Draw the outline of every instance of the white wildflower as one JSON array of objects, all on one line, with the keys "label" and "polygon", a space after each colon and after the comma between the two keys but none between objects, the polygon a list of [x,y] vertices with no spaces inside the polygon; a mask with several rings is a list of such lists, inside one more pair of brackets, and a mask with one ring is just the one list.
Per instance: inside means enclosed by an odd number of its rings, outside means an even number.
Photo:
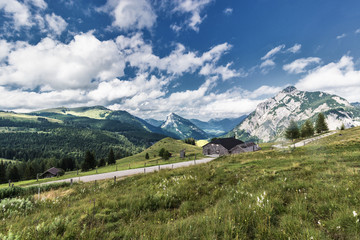
[{"label": "white wildflower", "polygon": [[356,211],[353,211],[353,216],[356,217],[358,215]]}]

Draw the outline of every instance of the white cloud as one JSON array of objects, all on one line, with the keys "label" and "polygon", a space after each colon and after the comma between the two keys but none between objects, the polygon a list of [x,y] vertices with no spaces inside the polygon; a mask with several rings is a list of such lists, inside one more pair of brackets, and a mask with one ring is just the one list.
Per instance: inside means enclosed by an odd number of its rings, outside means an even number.
[{"label": "white cloud", "polygon": [[360,32],[360,28],[356,30],[355,29],[355,34],[359,34]]},{"label": "white cloud", "polygon": [[51,32],[55,33],[57,35],[61,35],[61,34],[66,28],[68,24],[66,22],[62,17],[57,15],[53,13],[51,15],[47,14],[45,17],[47,23]]},{"label": "white cloud", "polygon": [[302,46],[301,44],[295,44],[294,46],[287,49],[288,52],[294,53],[298,53],[300,50]]},{"label": "white cloud", "polygon": [[344,56],[337,62],[332,62],[326,65],[319,67],[312,71],[305,77],[298,81],[296,87],[302,90],[314,91],[316,90],[323,91],[338,95],[345,98],[351,102],[360,101],[360,71],[355,69],[354,65],[353,58],[348,56]]},{"label": "white cloud", "polygon": [[225,66],[221,66],[217,67],[212,64],[206,63],[201,69],[199,73],[202,75],[209,76],[213,75],[220,76],[221,76],[223,80],[227,80],[236,77],[245,77],[248,75],[244,70],[237,71],[229,68],[232,64],[233,63],[229,63]]},{"label": "white cloud", "polygon": [[304,58],[298,59],[289,64],[287,64],[283,66],[283,70],[284,70],[290,73],[294,73],[296,74],[304,72],[306,67],[312,64],[317,64],[321,62],[321,59],[316,57],[311,57],[307,58]]},{"label": "white cloud", "polygon": [[227,9],[223,9],[225,10],[223,11],[225,15],[231,15],[233,13],[233,9],[231,8],[225,8]]},{"label": "white cloud", "polygon": [[347,36],[346,35],[345,33],[342,34],[337,36],[336,39],[341,39]]},{"label": "white cloud", "polygon": [[122,30],[142,29],[146,28],[151,29],[155,23],[157,17],[149,1],[147,0],[108,0],[105,6],[104,6],[98,10],[109,12],[114,18],[112,25]]},{"label": "white cloud", "polygon": [[227,43],[220,44],[213,47],[208,51],[203,53],[202,55],[196,52],[188,51],[185,46],[181,44],[177,44],[175,49],[167,56],[161,58],[153,54],[151,45],[145,43],[142,38],[141,34],[136,34],[129,38],[123,36],[119,36],[116,41],[123,54],[126,55],[126,61],[128,61],[132,67],[138,67],[141,71],[145,71],[157,69],[171,75],[181,75],[185,73],[193,73],[199,69],[205,68],[201,74],[204,75],[212,75],[217,74],[227,79],[234,76],[238,76],[238,72],[230,69],[231,64],[219,67],[216,65],[219,59],[233,47]]},{"label": "white cloud", "polygon": [[1,62],[5,59],[6,59],[11,50],[12,46],[12,44],[7,42],[7,41],[0,39],[0,68],[1,66]]},{"label": "white cloud", "polygon": [[261,60],[265,60],[269,59],[275,55],[283,49],[285,48],[285,45],[283,44],[281,45],[280,45],[270,50],[266,55],[261,58]]},{"label": "white cloud", "polygon": [[14,0],[0,0],[0,10],[2,10],[5,12],[5,16],[12,18],[15,28],[18,29],[21,27],[27,26],[28,27],[32,25],[33,24],[31,20],[31,13],[26,5],[18,1]]},{"label": "white cloud", "polygon": [[[211,91],[216,85],[216,77],[207,79],[200,87],[194,90],[189,90],[178,92],[174,92],[167,97],[163,96],[154,98],[150,98],[146,96],[137,95],[131,98],[129,98],[120,104],[115,104],[108,107],[114,109],[124,109],[135,115],[145,118],[151,118],[164,119],[167,114],[171,112],[175,112],[186,118],[194,118],[206,120],[213,118],[238,117],[242,115],[247,114],[255,109],[257,104],[262,101],[248,97],[250,93],[241,89],[234,89],[221,93],[215,93]],[[201,111],[199,111],[200,105],[201,107]]]},{"label": "white cloud", "polygon": [[[148,74],[140,74],[134,79],[126,81],[118,79],[113,80],[108,82],[101,82],[98,86],[98,88],[89,92],[89,98],[99,103],[108,103],[118,99],[134,97],[142,93],[146,93],[144,101],[150,101],[151,99],[163,96],[165,93],[161,91],[162,87],[168,82],[163,78],[158,78],[154,76],[148,77]],[[156,92],[158,94],[153,94]]]},{"label": "white cloud", "polygon": [[260,66],[261,69],[269,67],[272,67],[276,65],[274,61],[270,59],[268,59],[263,62],[262,63]]},{"label": "white cloud", "polygon": [[35,45],[30,45],[25,43],[11,51],[8,56],[8,64],[0,68],[0,85],[11,85],[20,87],[26,89],[34,89],[38,87],[48,90],[77,89],[85,89],[93,87],[97,81],[105,81],[122,75],[125,66],[123,58],[119,55],[117,46],[114,41],[100,41],[93,36],[92,33],[88,33],[75,36],[73,41],[68,44],[66,44],[46,38]]},{"label": "white cloud", "polygon": [[0,103],[0,109],[9,110],[14,110],[18,111],[27,112],[44,107],[48,107],[71,106],[69,107],[81,106],[87,104],[87,99],[83,91],[77,90],[67,90],[47,92],[40,93],[34,92],[23,91],[19,89],[15,90],[9,90],[4,87],[0,86],[0,95],[4,97]]},{"label": "white cloud", "polygon": [[171,26],[170,24],[170,27],[173,31],[177,33],[180,32],[181,28],[182,30],[182,27],[176,24],[172,24]]},{"label": "white cloud", "polygon": [[214,0],[175,0],[175,6],[174,11],[177,12],[183,13],[187,13],[191,14],[191,16],[189,20],[188,18],[187,24],[189,27],[195,31],[199,31],[199,26],[202,22],[206,16],[201,18],[200,14],[203,9]]},{"label": "white cloud", "polygon": [[25,0],[25,3],[29,4],[27,5],[31,4],[35,6],[40,9],[44,9],[43,10],[47,8],[48,5],[47,4],[44,0]]},{"label": "white cloud", "polygon": [[[129,37],[120,35],[114,40],[100,41],[90,32],[83,34],[76,35],[73,40],[66,44],[46,37],[38,43],[33,45],[25,42],[17,42],[11,43],[1,39],[0,56],[0,95],[7,100],[0,102],[0,109],[13,110],[32,110],[44,108],[63,106],[73,107],[87,105],[102,105],[127,110],[132,113],[141,116],[165,116],[171,111],[194,117],[198,114],[198,106],[206,106],[206,111],[201,112],[201,117],[206,118],[228,116],[235,117],[251,111],[258,101],[249,99],[246,90],[236,89],[222,93],[213,93],[212,89],[219,79],[225,80],[236,76],[241,77],[247,75],[241,70],[233,70],[231,64],[219,65],[219,59],[233,47],[227,43],[219,44],[202,53],[187,50],[184,45],[178,44],[167,56],[161,57],[154,54],[150,43],[145,42],[141,34],[137,33]],[[185,73],[194,73],[206,76],[207,80],[196,90],[169,93],[169,87],[175,79]],[[127,63],[134,68],[136,76],[129,79],[125,78],[124,70]],[[221,108],[221,104],[227,104],[226,108]]]}]

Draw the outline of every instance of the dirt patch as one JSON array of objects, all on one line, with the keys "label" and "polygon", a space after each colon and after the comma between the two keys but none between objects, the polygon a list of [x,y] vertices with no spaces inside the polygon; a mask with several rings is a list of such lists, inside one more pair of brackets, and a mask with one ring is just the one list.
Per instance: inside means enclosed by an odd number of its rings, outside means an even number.
[{"label": "dirt patch", "polygon": [[[59,189],[57,190],[52,190],[45,192],[40,192],[40,198],[42,199],[46,199],[53,200],[57,198],[61,198],[69,195],[74,192],[74,189],[70,189],[66,190]],[[35,194],[34,197],[36,199],[38,198],[38,194]]]}]

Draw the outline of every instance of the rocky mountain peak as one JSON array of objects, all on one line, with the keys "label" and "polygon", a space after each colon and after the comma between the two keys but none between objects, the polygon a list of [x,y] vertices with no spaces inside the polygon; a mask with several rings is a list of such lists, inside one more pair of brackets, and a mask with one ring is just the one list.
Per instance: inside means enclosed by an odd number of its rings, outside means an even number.
[{"label": "rocky mountain peak", "polygon": [[266,100],[258,105],[254,112],[251,113],[243,122],[227,134],[230,136],[235,136],[243,141],[250,137],[254,137],[266,142],[275,140],[283,137],[283,133],[292,118],[300,124],[308,119],[315,120],[318,113],[323,112],[326,116],[330,131],[339,128],[343,122],[348,127],[360,125],[360,112],[355,107],[350,105],[346,100],[338,96],[329,94],[324,92],[313,92],[301,91],[290,85],[275,96]]},{"label": "rocky mountain peak", "polygon": [[289,86],[287,87],[280,92],[285,93],[291,93],[295,91],[297,91],[296,87],[293,86]]}]

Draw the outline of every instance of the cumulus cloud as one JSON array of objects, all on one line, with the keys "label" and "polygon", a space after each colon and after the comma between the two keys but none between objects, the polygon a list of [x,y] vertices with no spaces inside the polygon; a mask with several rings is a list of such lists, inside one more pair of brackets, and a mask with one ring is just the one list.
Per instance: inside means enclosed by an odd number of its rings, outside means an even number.
[{"label": "cumulus cloud", "polygon": [[47,4],[44,0],[25,0],[25,4],[26,2],[29,6],[30,4],[33,5],[38,8],[43,10],[47,8],[48,5]]},{"label": "cumulus cloud", "polygon": [[[30,31],[34,29],[38,29],[42,32],[54,36],[58,36],[66,29],[67,25],[66,21],[62,17],[57,15],[53,13],[49,14],[44,14],[48,6],[44,0],[26,0],[22,1],[14,0],[0,0],[0,14],[2,9],[6,20],[4,22],[8,28],[6,30],[8,34],[13,34],[12,30],[16,31],[25,30]],[[10,19],[10,22],[7,20]]]},{"label": "cumulus cloud", "polygon": [[301,44],[295,44],[294,46],[287,49],[288,52],[294,53],[298,53],[300,50],[302,46]]},{"label": "cumulus cloud", "polygon": [[310,57],[308,58],[304,58],[298,59],[289,64],[287,64],[283,66],[283,70],[284,70],[290,73],[294,73],[297,74],[305,72],[305,68],[313,64],[317,64],[321,62],[321,59],[316,57]]},{"label": "cumulus cloud", "polygon": [[246,77],[248,74],[243,70],[235,71],[237,70],[230,69],[230,67],[232,64],[233,63],[229,63],[225,66],[219,66],[217,67],[212,64],[206,63],[201,69],[199,73],[202,75],[209,76],[213,75],[220,76],[223,80],[227,80],[236,77]]},{"label": "cumulus cloud", "polygon": [[61,35],[61,34],[66,28],[68,24],[66,22],[62,17],[57,15],[53,13],[51,15],[47,14],[45,17],[47,23],[49,27],[50,31],[57,35]]},{"label": "cumulus cloud", "polygon": [[28,27],[32,25],[33,24],[31,20],[31,13],[27,5],[16,0],[0,0],[0,10],[4,11],[6,17],[11,18],[16,29],[18,29],[25,26]]},{"label": "cumulus cloud", "polygon": [[281,45],[280,45],[272,49],[264,55],[261,59],[261,60],[265,60],[269,59],[278,53],[283,49],[285,48],[285,45],[283,44]]},{"label": "cumulus cloud", "polygon": [[269,67],[272,67],[276,65],[274,61],[270,59],[268,59],[263,62],[262,63],[260,66],[261,69]]},{"label": "cumulus cloud", "polygon": [[[148,97],[136,96],[127,99],[120,104],[115,104],[108,106],[113,109],[124,109],[135,115],[146,118],[152,117],[159,119],[164,119],[169,112],[175,112],[186,118],[196,118],[206,120],[213,118],[236,117],[247,114],[255,109],[257,104],[258,104],[262,101],[258,99],[254,99],[247,97],[250,93],[241,89],[234,89],[220,93],[213,93],[212,89],[216,86],[216,76],[208,79],[198,88],[194,90],[189,90],[171,93],[168,97],[163,96],[154,98],[149,101]],[[201,111],[199,111],[199,106],[201,106]]]},{"label": "cumulus cloud", "polygon": [[50,38],[46,38],[35,45],[24,43],[8,53],[8,64],[0,68],[0,85],[11,85],[27,89],[31,89],[40,88],[46,90],[58,90],[84,88],[84,89],[93,87],[97,81],[105,81],[122,75],[125,66],[123,58],[119,55],[117,46],[114,41],[100,41],[90,33],[75,36],[74,40],[67,44],[56,41]]},{"label": "cumulus cloud", "polygon": [[226,66],[217,66],[217,63],[221,57],[229,51],[232,47],[230,44],[226,43],[220,44],[213,47],[208,51],[201,54],[192,51],[188,51],[185,46],[181,44],[177,44],[175,48],[169,55],[162,58],[154,55],[151,45],[144,42],[140,33],[138,33],[129,38],[122,36],[120,36],[115,40],[120,47],[121,51],[126,57],[126,61],[129,62],[130,66],[139,68],[142,71],[154,70],[155,69],[166,72],[168,74],[177,76],[186,73],[193,73],[200,69],[202,75],[217,75],[223,77],[225,79],[241,75],[238,71],[231,69],[231,64],[227,64]]},{"label": "cumulus cloud", "polygon": [[1,40],[0,38],[0,65],[1,67],[1,62],[5,59],[6,59],[12,47],[12,44],[7,42],[6,40]]},{"label": "cumulus cloud", "polygon": [[178,12],[185,14],[189,14],[191,15],[187,22],[188,27],[194,30],[195,31],[199,31],[199,26],[202,22],[206,16],[201,17],[201,12],[206,6],[210,4],[213,0],[175,0],[174,5],[175,3],[175,7],[173,11]]},{"label": "cumulus cloud", "polygon": [[[178,44],[167,56],[161,57],[154,54],[150,43],[145,42],[141,34],[137,33],[127,37],[122,35],[118,36],[115,40],[101,41],[94,36],[92,32],[77,34],[70,43],[63,43],[48,37],[33,45],[25,42],[8,42],[1,39],[0,54],[0,93],[7,101],[0,101],[0,109],[13,110],[33,110],[43,108],[63,106],[74,107],[84,105],[103,105],[126,110],[137,115],[151,114],[158,116],[173,111],[191,114],[196,114],[205,98],[208,105],[206,114],[211,117],[225,114],[216,103],[226,101],[230,97],[229,104],[247,103],[235,90],[230,92],[215,94],[211,92],[218,79],[225,80],[234,77],[239,77],[247,75],[241,70],[232,70],[232,62],[222,66],[218,64],[219,59],[233,47],[227,43],[217,45],[202,53],[190,51],[182,44]],[[207,80],[197,90],[180,92],[168,94],[170,83],[185,73],[193,73],[205,76]],[[136,77],[123,76],[126,66],[134,67]],[[236,116],[240,112],[247,111],[245,107],[240,110],[233,110],[227,115]],[[220,109],[211,116],[211,107]],[[245,94],[242,89],[241,94]]]},{"label": "cumulus cloud", "polygon": [[102,7],[98,10],[103,11],[110,13],[114,19],[112,25],[122,30],[145,29],[143,28],[151,29],[155,23],[157,17],[149,1],[147,0],[108,0],[105,6]]},{"label": "cumulus cloud", "polygon": [[344,56],[337,62],[332,62],[326,65],[317,68],[313,70],[306,76],[297,82],[296,87],[302,90],[314,91],[318,90],[327,92],[338,95],[345,98],[351,102],[360,101],[360,71],[355,69],[353,58],[349,56]]}]

